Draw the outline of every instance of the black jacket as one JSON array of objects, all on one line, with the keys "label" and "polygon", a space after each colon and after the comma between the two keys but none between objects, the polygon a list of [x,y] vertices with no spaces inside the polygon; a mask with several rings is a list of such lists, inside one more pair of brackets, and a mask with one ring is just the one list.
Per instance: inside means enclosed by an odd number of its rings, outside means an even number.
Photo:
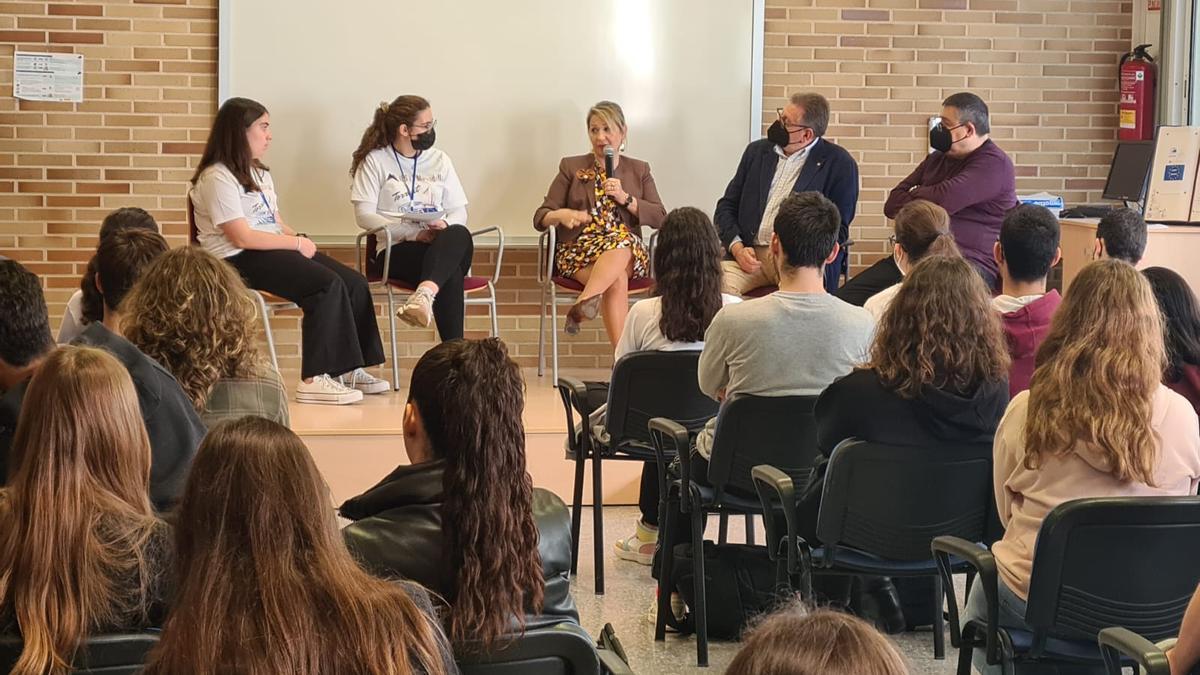
[{"label": "black jacket", "polygon": [[[444,501],[443,480],[445,464],[442,460],[422,464],[399,466],[379,483],[361,495],[348,500],[339,508],[340,516],[355,521],[342,530],[345,541],[355,556],[375,574],[412,580],[447,598],[454,596],[455,571],[443,562],[442,506]],[[539,532],[539,548],[545,580],[544,607],[541,615],[526,615],[526,628],[551,625],[567,620],[578,623],[578,616],[569,589],[571,542],[569,513],[562,500],[548,491],[536,487],[533,492],[533,509]]]},{"label": "black jacket", "polygon": [[[745,150],[736,171],[723,196],[718,200],[714,213],[714,222],[718,230],[723,248],[727,251],[736,236],[748,245],[752,245],[760,227],[779,157],[775,150],[775,144],[765,138],[749,143]],[[811,150],[793,188],[794,192],[817,191],[833,201],[840,212],[842,223],[838,241],[843,243],[848,238],[849,226],[855,215],[859,191],[859,172],[856,162],[846,150],[822,137]]]}]

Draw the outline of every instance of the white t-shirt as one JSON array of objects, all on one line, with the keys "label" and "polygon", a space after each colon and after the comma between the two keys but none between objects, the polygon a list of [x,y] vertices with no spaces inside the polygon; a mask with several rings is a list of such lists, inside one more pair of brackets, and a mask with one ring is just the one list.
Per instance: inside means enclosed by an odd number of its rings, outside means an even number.
[{"label": "white t-shirt", "polygon": [[[662,297],[651,297],[639,301],[630,308],[623,331],[615,350],[615,358],[619,359],[626,354],[638,351],[664,351],[699,350],[704,347],[704,341],[688,342],[671,341],[663,335],[659,326],[662,316]],[[743,302],[740,297],[722,293],[722,306]]]},{"label": "white t-shirt", "polygon": [[193,203],[195,224],[198,232],[199,243],[212,254],[220,258],[226,258],[243,252],[227,239],[221,227],[225,223],[238,219],[245,219],[251,229],[276,234],[284,234],[278,222],[278,201],[270,171],[252,169],[252,174],[261,191],[247,192],[224,164],[218,163],[210,166],[203,171],[189,193]]},{"label": "white t-shirt", "polygon": [[886,311],[900,289],[901,284],[897,283],[880,291],[866,300],[863,306],[874,318],[877,322],[881,320],[883,315]]},{"label": "white t-shirt", "polygon": [[421,152],[414,158],[405,157],[390,146],[374,149],[363,160],[352,179],[351,200],[355,210],[356,222],[362,228],[368,230],[383,226],[387,227],[395,243],[414,239],[423,227],[421,222],[386,216],[380,212],[403,213],[413,204],[428,205],[447,212],[443,219],[449,224],[466,225],[468,199],[448,155],[435,147]]},{"label": "white t-shirt", "polygon": [[1001,314],[1005,314],[1017,311],[1044,296],[1044,294],[1039,294],[1017,297],[1002,294],[993,298],[992,303],[993,309]]},{"label": "white t-shirt", "polygon": [[76,290],[68,301],[57,339],[57,344],[68,344],[81,335],[86,326],[84,322],[82,304],[83,290]]}]

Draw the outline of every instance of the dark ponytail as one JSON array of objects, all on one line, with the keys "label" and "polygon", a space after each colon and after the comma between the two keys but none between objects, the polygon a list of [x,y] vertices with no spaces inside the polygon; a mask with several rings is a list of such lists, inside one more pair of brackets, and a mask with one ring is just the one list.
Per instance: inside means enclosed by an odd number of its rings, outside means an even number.
[{"label": "dark ponytail", "polygon": [[411,126],[420,112],[430,107],[429,101],[417,95],[401,95],[389,104],[381,103],[375,110],[372,122],[364,132],[360,144],[352,155],[352,161],[349,173],[352,178],[368,154],[375,149],[389,146],[393,143],[400,126]]},{"label": "dark ponytail", "polygon": [[961,255],[950,230],[950,217],[943,207],[926,200],[914,200],[901,208],[895,219],[895,241],[908,256],[910,264],[914,264],[918,261],[930,255],[957,256]]}]

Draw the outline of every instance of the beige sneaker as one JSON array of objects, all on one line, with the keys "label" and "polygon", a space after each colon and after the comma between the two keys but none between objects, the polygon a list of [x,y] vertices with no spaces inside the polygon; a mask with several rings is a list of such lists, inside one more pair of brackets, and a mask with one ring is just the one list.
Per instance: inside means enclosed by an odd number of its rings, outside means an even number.
[{"label": "beige sneaker", "polygon": [[435,297],[427,288],[418,288],[408,298],[404,305],[397,310],[397,317],[406,323],[418,327],[430,327],[432,320],[432,306]]},{"label": "beige sneaker", "polygon": [[615,554],[620,559],[635,562],[649,567],[652,563],[658,534],[657,528],[652,528],[639,521],[634,534],[627,538],[614,543]]},{"label": "beige sneaker", "polygon": [[296,388],[296,401],[302,403],[344,405],[361,401],[363,397],[363,392],[345,386],[328,375],[320,375],[313,378],[312,382],[307,383],[302,380]]}]

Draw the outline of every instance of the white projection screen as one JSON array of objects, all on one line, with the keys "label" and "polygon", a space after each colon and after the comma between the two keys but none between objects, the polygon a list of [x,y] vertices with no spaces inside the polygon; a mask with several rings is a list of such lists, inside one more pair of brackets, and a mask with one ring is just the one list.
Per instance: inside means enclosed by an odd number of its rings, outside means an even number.
[{"label": "white projection screen", "polygon": [[260,101],[269,108],[274,139],[266,161],[271,166],[285,219],[297,229],[331,241],[357,234],[349,199],[349,160],[376,106],[401,94],[418,94],[430,99],[438,125],[437,146],[449,153],[469,196],[469,227],[500,226],[513,245],[535,242],[531,219],[557,169],[560,157],[588,152],[584,115],[593,102],[610,98],[623,106],[629,125],[627,154],[649,162],[667,208],[690,205],[710,213],[733,172],[746,142],[761,135],[762,0],[616,0],[584,3],[571,0],[412,2],[405,0],[220,0],[220,99],[241,95]]}]

